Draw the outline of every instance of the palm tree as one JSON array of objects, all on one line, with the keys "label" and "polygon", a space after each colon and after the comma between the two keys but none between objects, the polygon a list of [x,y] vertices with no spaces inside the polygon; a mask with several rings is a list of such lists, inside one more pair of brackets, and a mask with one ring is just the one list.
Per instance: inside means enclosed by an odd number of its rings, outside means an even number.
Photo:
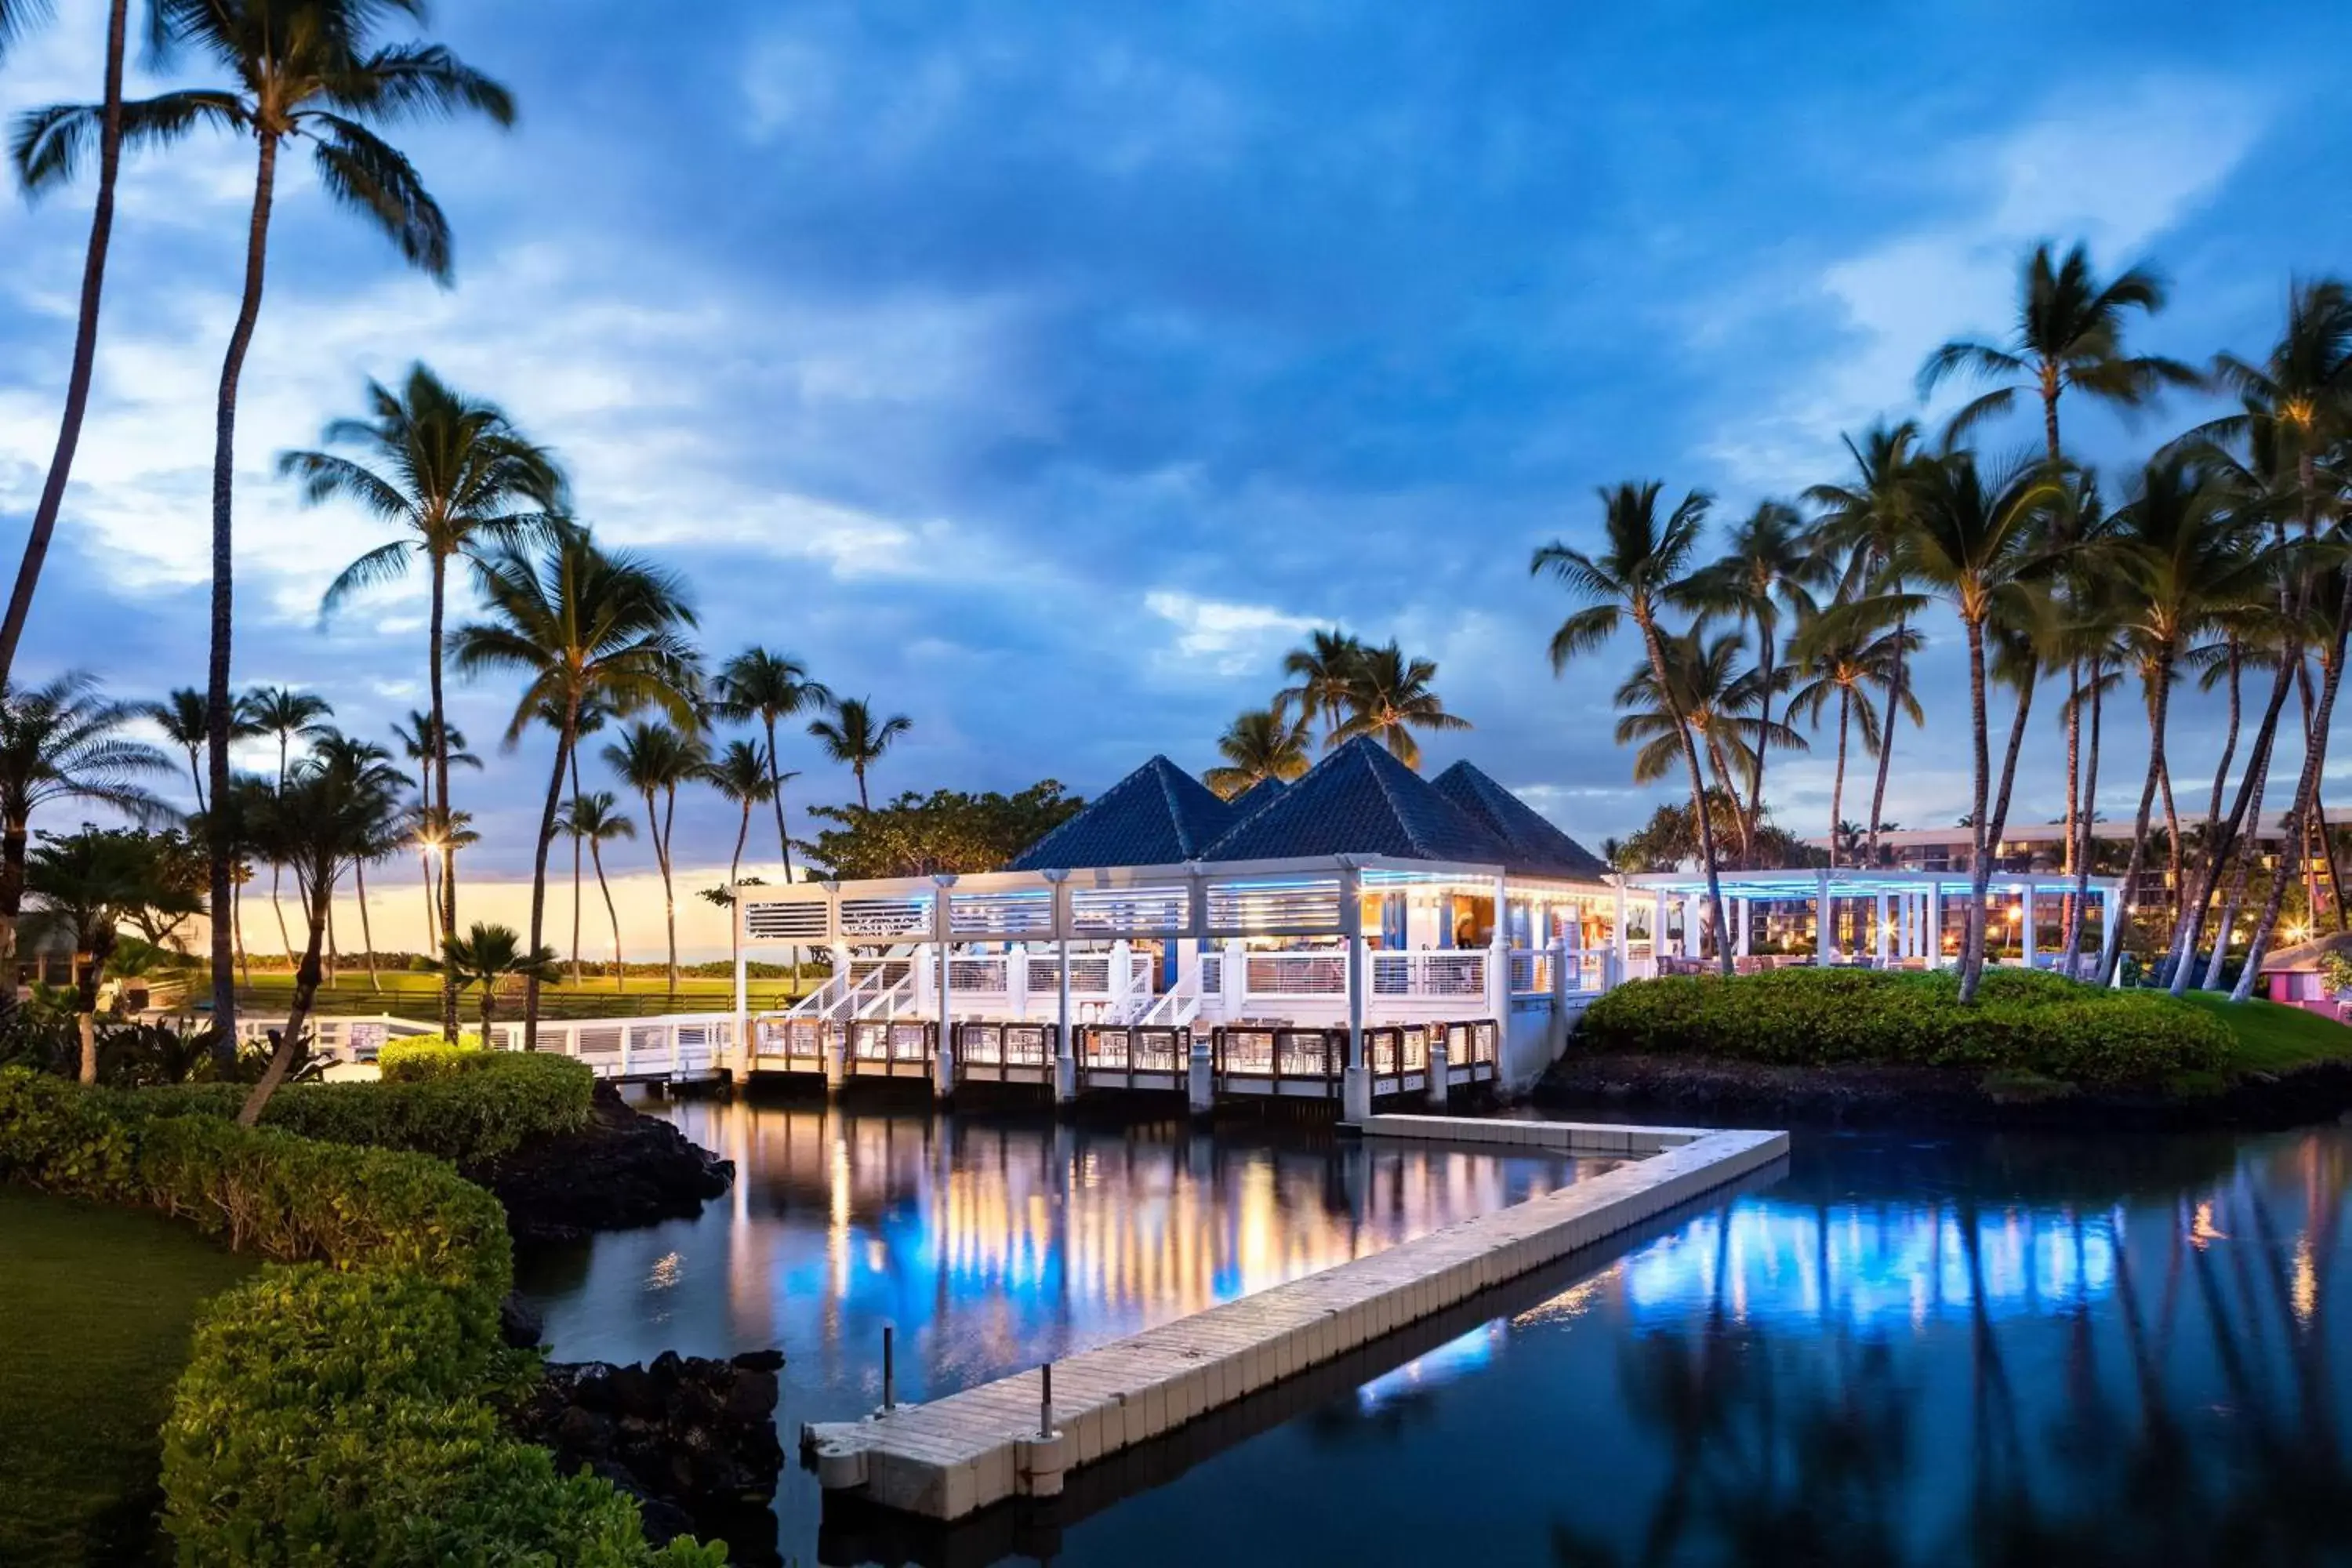
[{"label": "palm tree", "polygon": [[1438,667],[1433,660],[1406,658],[1393,639],[1387,646],[1361,648],[1342,700],[1348,715],[1333,734],[1336,742],[1368,736],[1382,743],[1392,755],[1411,768],[1419,768],[1422,754],[1412,731],[1459,731],[1473,728],[1469,721],[1447,711],[1432,687]]},{"label": "palm tree", "polygon": [[[295,736],[311,737],[322,731],[333,711],[331,704],[318,696],[285,687],[258,687],[245,694],[236,704],[235,726],[252,735],[275,735],[279,752],[276,778],[278,787],[283,789],[290,759],[290,742]],[[271,901],[280,932],[282,948],[290,961],[295,953],[280,901],[283,868],[273,864]]]},{"label": "palm tree", "polygon": [[1550,641],[1549,657],[1556,676],[1575,660],[1604,646],[1628,620],[1639,634],[1661,698],[1674,719],[1689,783],[1708,889],[1709,916],[1722,972],[1728,976],[1733,966],[1720,887],[1718,855],[1698,752],[1688,726],[1675,710],[1677,690],[1668,673],[1659,615],[1668,606],[1689,605],[1694,595],[1686,580],[1711,500],[1704,491],[1692,490],[1662,521],[1657,513],[1661,482],[1629,482],[1601,490],[1606,546],[1597,557],[1557,541],[1535,551],[1530,574],[1552,576],[1585,605],[1562,622]]},{"label": "palm tree", "polygon": [[[1909,593],[1907,573],[1912,525],[1910,504],[1920,433],[1916,422],[1874,425],[1858,444],[1851,436],[1841,437],[1855,470],[1848,483],[1819,485],[1807,489],[1805,500],[1822,510],[1816,522],[1817,543],[1829,558],[1843,557],[1844,567],[1836,589],[1839,597],[1850,600],[1867,595],[1883,595],[1901,608],[1894,630],[1903,634],[1924,602]],[[1865,859],[1875,864],[1892,756],[1897,707],[1909,700],[1907,653],[1899,647],[1880,722],[1881,739],[1865,838]]]},{"label": "palm tree", "polygon": [[1616,690],[1615,704],[1623,713],[1614,731],[1619,745],[1635,745],[1634,779],[1645,784],[1665,778],[1678,763],[1684,734],[1696,736],[1721,795],[1733,804],[1734,831],[1747,833],[1747,817],[1739,804],[1738,783],[1752,775],[1757,749],[1774,742],[1799,750],[1805,744],[1786,724],[1762,718],[1761,671],[1743,665],[1746,639],[1736,631],[1709,636],[1703,621],[1681,635],[1664,639],[1668,686],[1662,688],[1648,661],[1639,664]]},{"label": "palm tree", "polygon": [[753,808],[772,799],[775,785],[771,756],[760,743],[738,739],[730,742],[726,749],[706,765],[703,777],[719,795],[740,806],[740,820],[730,864],[728,885],[730,932],[730,960],[740,953],[740,932],[733,913],[733,893],[740,879],[740,863]]},{"label": "palm tree", "polygon": [[835,763],[851,767],[857,784],[861,809],[870,810],[866,776],[867,769],[882,756],[895,739],[911,730],[911,721],[903,715],[894,715],[877,723],[868,699],[842,699],[836,703],[832,718],[814,721],[808,727],[808,732],[822,742],[828,758]]},{"label": "palm tree", "polygon": [[1359,640],[1338,627],[1310,632],[1307,643],[1286,655],[1282,669],[1295,683],[1277,693],[1273,706],[1277,712],[1296,710],[1302,721],[1324,722],[1326,746],[1335,743],[1363,647]]},{"label": "palm tree", "polygon": [[[588,847],[611,924],[614,945],[614,991],[625,990],[625,963],[617,913],[601,858],[601,844],[636,837],[634,822],[616,809],[616,798],[611,792],[600,791],[572,796],[559,817],[559,830]],[[574,983],[579,984],[578,941],[575,912],[574,957]]]},{"label": "palm tree", "polygon": [[[454,639],[454,662],[463,674],[517,671],[528,680],[504,738],[510,747],[545,710],[560,713],[556,749],[536,840],[529,947],[535,952],[541,947],[547,856],[583,712],[597,708],[620,715],[652,708],[688,725],[697,719],[698,665],[685,632],[696,623],[680,582],[670,574],[628,554],[603,551],[583,530],[565,529],[537,559],[519,550],[505,550],[487,563],[479,576],[490,619],[461,627]],[[535,1049],[541,982],[535,971],[528,979],[524,1013],[525,1049]]]},{"label": "palm tree", "polygon": [[535,994],[539,985],[560,980],[560,963],[554,950],[541,945],[526,951],[517,931],[502,924],[476,921],[466,935],[446,944],[441,957],[431,967],[453,978],[460,990],[475,985],[482,987],[478,1016],[481,1038],[487,1047],[491,1040],[496,993],[499,984],[515,977],[526,981],[528,996]]},{"label": "palm tree", "polygon": [[104,698],[94,677],[75,670],[30,689],[0,689],[0,963],[14,958],[16,918],[22,910],[30,819],[37,808],[54,800],[78,800],[109,806],[142,823],[171,819],[173,815],[143,782],[173,769],[162,752],[149,744],[124,737],[123,731],[143,713],[138,706]]},{"label": "palm tree", "polygon": [[1273,708],[1245,711],[1235,719],[1216,744],[1224,763],[1209,769],[1203,776],[1210,788],[1224,799],[1234,799],[1266,778],[1287,782],[1302,775],[1309,767],[1309,718],[1304,713],[1289,717],[1279,703]]},{"label": "palm tree", "polygon": [[1914,472],[1914,575],[1949,598],[1966,633],[1973,762],[1971,889],[1960,982],[1961,1000],[1972,1002],[1983,966],[1984,902],[2000,832],[1991,814],[1992,785],[1988,708],[1988,631],[1998,617],[2017,613],[2030,575],[2044,560],[2036,531],[2041,516],[2064,497],[2040,465],[2011,465],[1983,472],[1973,453],[1958,449],[1921,464]]},{"label": "palm tree", "polygon": [[683,784],[701,775],[709,759],[708,746],[698,732],[656,722],[639,721],[624,727],[619,742],[604,746],[601,755],[623,784],[638,795],[645,805],[648,830],[664,888],[669,990],[677,992],[678,978],[671,846],[677,791]]},{"label": "palm tree", "polygon": [[[412,786],[414,780],[392,765],[391,752],[382,746],[326,726],[316,736],[312,753],[331,767],[344,771],[366,787],[397,795]],[[387,822],[387,836],[373,853],[353,855],[351,863],[359,913],[362,921],[365,964],[372,991],[381,991],[364,880],[364,865],[391,858],[408,837],[405,814]]]},{"label": "palm tree", "polygon": [[[1832,698],[1837,705],[1837,742],[1831,807],[1831,865],[1839,863],[1838,825],[1843,821],[1843,800],[1850,732],[1858,728],[1864,756],[1880,756],[1891,736],[1873,701],[1873,693],[1885,695],[1890,717],[1906,714],[1916,726],[1925,721],[1916,697],[1901,685],[1901,671],[1920,640],[1906,622],[1914,605],[1909,595],[1869,595],[1839,603],[1806,616],[1792,640],[1791,656],[1810,679],[1791,695],[1788,710],[1818,727]],[[1875,858],[1875,847],[1865,832],[1862,851],[1865,863]]]},{"label": "palm tree", "polygon": [[[201,758],[208,739],[208,721],[205,693],[189,687],[173,689],[165,700],[141,705],[140,712],[161,729],[167,740],[185,752],[198,812],[206,810],[206,798]],[[235,715],[233,732],[236,739],[250,739],[262,732],[253,721],[249,708],[241,701]]]},{"label": "palm tree", "polygon": [[[122,161],[122,51],[130,9],[127,0],[110,0],[106,9],[105,89],[94,116],[68,116],[69,125],[58,125],[56,109],[37,110],[18,120],[10,149],[27,195],[37,196],[79,167],[94,129],[98,139],[98,201],[90,207],[89,247],[82,256],[80,308],[74,323],[73,356],[66,374],[66,404],[58,420],[58,439],[33,516],[5,618],[0,618],[0,687],[5,687],[16,662],[16,651],[58,523],[89,399],[90,373],[98,359],[98,302],[105,289],[107,249],[114,235],[114,184]],[[26,26],[48,8],[37,0],[11,0],[0,7],[0,58]],[[67,165],[52,176],[40,172],[54,163]],[[142,115],[152,115],[152,106],[142,104]]]},{"label": "palm tree", "polygon": [[324,749],[294,765],[276,790],[249,789],[240,792],[246,830],[272,863],[292,867],[304,915],[307,938],[297,964],[291,1006],[268,1065],[239,1113],[240,1123],[253,1126],[303,1047],[305,1027],[322,977],[320,962],[334,890],[343,868],[390,855],[400,841],[402,777],[362,742],[352,748]]},{"label": "palm tree", "polygon": [[[223,362],[216,404],[212,494],[211,650],[208,673],[209,784],[215,796],[227,787],[232,726],[233,545],[232,508],[237,392],[261,301],[278,154],[289,139],[310,143],[322,190],[382,229],[410,263],[444,280],[451,269],[446,221],[407,159],[370,126],[471,111],[507,126],[515,112],[508,91],[437,44],[377,44],[371,35],[389,15],[421,19],[425,0],[156,0],[158,31],[209,58],[234,79],[233,88],[179,91],[120,110],[123,141],[167,141],[202,124],[253,137],[257,160],[240,302]],[[68,176],[104,106],[61,106],[40,111],[37,137],[19,132],[19,164],[28,187],[37,190]],[[212,963],[216,1023],[233,1033],[236,1000],[228,932],[215,921]],[[229,857],[226,844],[213,847],[210,900],[216,909],[230,901]]]},{"label": "palm tree", "polygon": [[1693,591],[1699,603],[1710,612],[1732,614],[1744,634],[1752,627],[1756,640],[1759,718],[1765,726],[1754,752],[1742,817],[1744,847],[1752,844],[1762,810],[1762,794],[1773,698],[1781,689],[1780,630],[1782,616],[1801,616],[1813,605],[1812,590],[1828,580],[1831,563],[1806,531],[1799,514],[1784,502],[1764,501],[1733,532],[1730,549],[1724,557],[1693,575]]},{"label": "palm tree", "polygon": [[789,775],[780,771],[777,734],[779,721],[806,711],[821,711],[834,705],[835,696],[827,687],[811,679],[806,667],[793,658],[754,646],[727,661],[714,680],[715,713],[730,722],[759,721],[762,728],[770,773],[771,792],[786,883],[793,881],[793,863],[782,784]]},{"label": "palm tree", "polygon": [[79,1080],[86,1085],[96,1083],[98,1064],[94,1021],[101,976],[113,955],[123,924],[203,912],[201,900],[169,872],[158,854],[158,840],[144,833],[85,827],[68,837],[42,834],[42,842],[28,854],[25,885],[40,905],[40,921],[64,931],[72,940],[76,1011],[80,1047]]}]

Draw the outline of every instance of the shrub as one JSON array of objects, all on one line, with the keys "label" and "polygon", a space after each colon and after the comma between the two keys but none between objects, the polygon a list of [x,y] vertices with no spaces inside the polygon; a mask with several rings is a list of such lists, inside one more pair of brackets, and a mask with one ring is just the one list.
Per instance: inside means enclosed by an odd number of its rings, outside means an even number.
[{"label": "shrub", "polygon": [[[595,1083],[592,1070],[578,1061],[547,1053],[461,1052],[462,1067],[407,1081],[291,1085],[273,1096],[263,1113],[263,1125],[321,1141],[433,1154],[464,1165],[502,1156],[535,1139],[578,1131],[588,1120]],[[136,1116],[202,1115],[234,1120],[247,1092],[238,1086],[198,1085],[141,1089],[120,1097],[125,1113]]]},{"label": "shrub", "polygon": [[1582,1038],[1596,1050],[1664,1054],[1688,1053],[1781,1064],[1888,1063],[2033,1073],[2071,1083],[2106,1085],[2143,1082],[2222,1065],[2232,1045],[2227,1025],[2193,1007],[2159,994],[2095,988],[2045,973],[2018,970],[1988,971],[1974,1005],[1960,1005],[1955,974],[1795,968],[1736,978],[1681,976],[1628,984],[1598,999],[1584,1016]]},{"label": "shrub", "polygon": [[421,1081],[451,1073],[477,1064],[488,1056],[479,1035],[463,1036],[454,1041],[445,1035],[397,1037],[383,1045],[375,1059],[384,1082]]}]

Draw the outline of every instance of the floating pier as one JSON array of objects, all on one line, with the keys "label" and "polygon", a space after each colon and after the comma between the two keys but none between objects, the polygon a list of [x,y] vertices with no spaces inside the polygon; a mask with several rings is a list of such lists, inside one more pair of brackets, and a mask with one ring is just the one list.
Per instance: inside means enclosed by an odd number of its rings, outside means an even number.
[{"label": "floating pier", "polygon": [[1786,1133],[1418,1117],[1371,1117],[1364,1133],[1534,1147],[1571,1155],[1625,1156],[1629,1163],[1505,1209],[1464,1220],[1380,1252],[1072,1356],[1052,1367],[1050,1422],[1040,1373],[1021,1373],[921,1405],[899,1406],[856,1423],[808,1424],[802,1436],[824,1489],[855,1490],[876,1504],[935,1520],[958,1520],[1011,1497],[1057,1495],[1066,1472],[1161,1434],[1729,1183],[1786,1155]]}]

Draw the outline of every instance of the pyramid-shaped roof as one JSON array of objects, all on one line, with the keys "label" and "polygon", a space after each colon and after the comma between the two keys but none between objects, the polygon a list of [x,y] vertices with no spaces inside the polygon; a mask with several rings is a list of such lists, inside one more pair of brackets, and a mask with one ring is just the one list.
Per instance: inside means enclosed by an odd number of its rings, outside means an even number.
[{"label": "pyramid-shaped roof", "polygon": [[1233,824],[1236,825],[1282,796],[1289,787],[1282,781],[1270,775],[1258,781],[1232,800],[1230,804],[1234,809]]},{"label": "pyramid-shaped roof", "polygon": [[1506,841],[1368,737],[1357,737],[1328,754],[1263,808],[1248,815],[1209,847],[1205,858],[1228,861],[1349,854],[1501,865],[1511,858]]},{"label": "pyramid-shaped roof", "polygon": [[1239,820],[1234,807],[1163,756],[1155,755],[1079,812],[1039,839],[1013,861],[1010,869],[1027,870],[1177,864],[1202,857],[1213,841]]},{"label": "pyramid-shaped roof", "polygon": [[1512,792],[1465,760],[1459,761],[1432,780],[1431,786],[1476,818],[1509,847],[1511,868],[1532,872],[1549,872],[1581,879],[1596,879],[1608,874],[1608,866]]}]

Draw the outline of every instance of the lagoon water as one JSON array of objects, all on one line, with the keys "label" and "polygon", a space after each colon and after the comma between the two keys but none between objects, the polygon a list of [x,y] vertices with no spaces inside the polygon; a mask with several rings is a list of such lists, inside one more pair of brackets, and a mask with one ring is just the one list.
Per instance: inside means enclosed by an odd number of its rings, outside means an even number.
[{"label": "lagoon water", "polygon": [[[1488,1562],[1589,1568],[1633,1563],[2352,1563],[2352,1264],[2341,1238],[2352,1133],[2334,1129],[2267,1136],[1801,1135],[1785,1173],[1673,1218],[1378,1376],[1332,1385],[1265,1428],[1034,1531],[918,1538],[925,1558],[980,1562],[1006,1550],[1072,1563]],[[878,1402],[881,1327],[896,1324],[900,1398],[943,1394],[1344,1259],[1601,1168],[1411,1145],[1358,1144],[1310,1128],[1187,1130],[1181,1122],[1064,1126],[1031,1119],[685,1102],[669,1113],[739,1164],[738,1188],[701,1215],[527,1260],[523,1278],[562,1359],[785,1350],[782,1427],[856,1415]],[[893,1538],[825,1522],[814,1480],[793,1468],[777,1500],[778,1551],[799,1563],[851,1561]]]}]

